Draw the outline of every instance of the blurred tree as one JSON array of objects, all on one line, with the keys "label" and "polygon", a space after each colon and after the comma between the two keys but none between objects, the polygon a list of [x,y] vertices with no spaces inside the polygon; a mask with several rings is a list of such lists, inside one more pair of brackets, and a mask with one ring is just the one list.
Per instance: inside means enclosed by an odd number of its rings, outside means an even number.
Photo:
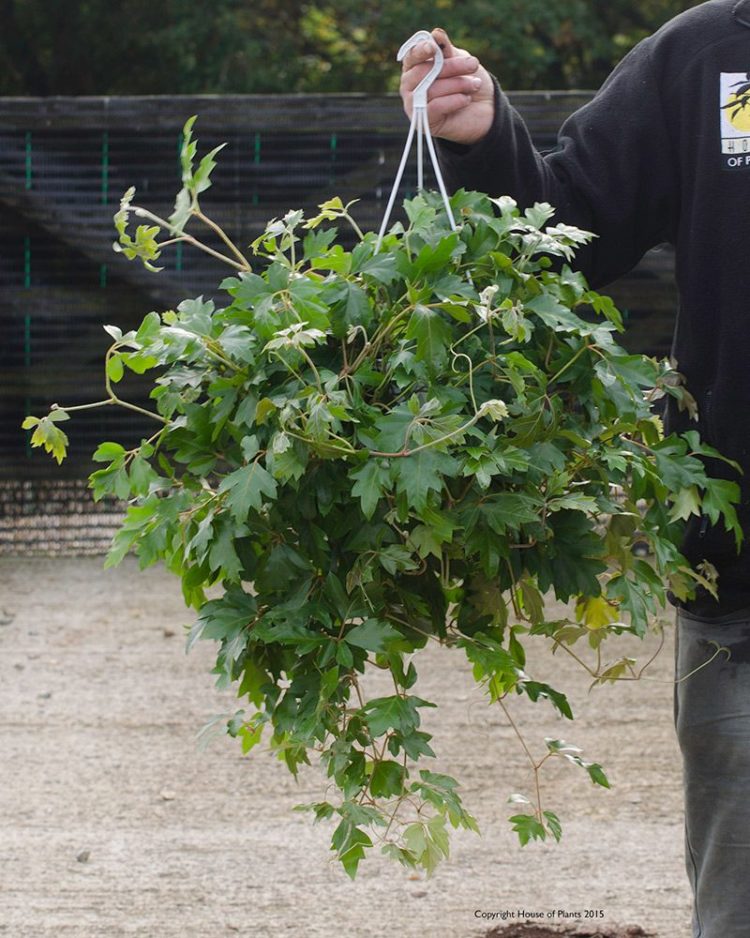
[{"label": "blurred tree", "polygon": [[416,29],[444,25],[456,43],[475,52],[508,88],[596,88],[623,54],[639,40],[674,15],[697,4],[698,0],[545,0],[401,0],[376,0],[370,3],[352,0],[212,0],[210,6],[187,0],[133,0],[120,4],[96,0],[62,3],[58,0],[0,0],[0,95],[243,93],[396,90],[399,72],[393,58],[400,43]]}]

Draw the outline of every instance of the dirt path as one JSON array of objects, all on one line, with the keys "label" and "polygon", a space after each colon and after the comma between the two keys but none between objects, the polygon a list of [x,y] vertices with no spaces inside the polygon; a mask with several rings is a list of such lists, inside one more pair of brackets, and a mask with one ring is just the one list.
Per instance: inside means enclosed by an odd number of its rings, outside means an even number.
[{"label": "dirt path", "polygon": [[[242,758],[237,743],[222,737],[204,751],[196,748],[195,733],[215,714],[236,709],[232,695],[215,691],[209,672],[213,646],[207,642],[186,657],[181,628],[190,622],[175,582],[159,568],[140,573],[130,560],[117,570],[102,573],[100,560],[1,560],[0,575],[0,935],[10,938],[220,938],[224,936],[319,938],[337,934],[359,938],[473,938],[532,911],[557,924],[575,924],[571,914],[602,910],[602,916],[581,924],[638,924],[662,938],[682,938],[689,933],[689,900],[682,862],[682,820],[678,756],[671,726],[671,686],[667,683],[626,684],[573,695],[578,725],[564,725],[545,704],[515,710],[537,752],[545,735],[569,739],[606,767],[615,788],[610,792],[594,788],[579,770],[562,765],[547,777],[548,806],[559,811],[565,830],[562,844],[519,847],[507,825],[507,795],[530,784],[521,752],[497,711],[489,710],[452,653],[431,652],[421,666],[421,695],[440,703],[428,718],[441,768],[464,782],[464,800],[480,822],[482,836],[456,835],[451,859],[428,881],[373,857],[353,884],[328,858],[330,830],[291,810],[295,804],[320,798],[324,786],[314,770],[296,784],[266,752]],[[575,673],[566,660],[528,664],[534,676],[562,672],[556,681],[567,690]],[[667,648],[650,674],[669,681],[672,655]]]}]

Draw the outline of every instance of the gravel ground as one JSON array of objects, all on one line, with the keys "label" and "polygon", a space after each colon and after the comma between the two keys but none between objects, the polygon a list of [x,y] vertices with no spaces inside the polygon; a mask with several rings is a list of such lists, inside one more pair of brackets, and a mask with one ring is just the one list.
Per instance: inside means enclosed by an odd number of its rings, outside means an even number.
[{"label": "gravel ground", "polygon": [[[353,884],[329,858],[330,830],[291,810],[296,803],[319,800],[325,787],[315,768],[302,773],[297,784],[266,751],[243,757],[237,744],[223,736],[202,750],[195,735],[214,715],[236,709],[232,694],[215,690],[210,672],[213,646],[206,642],[185,656],[183,629],[192,619],[183,607],[177,583],[159,567],[141,573],[130,559],[115,571],[102,571],[101,559],[4,559],[0,563],[0,935],[10,938],[219,938],[223,936],[324,938],[337,933],[355,938],[477,938],[493,928],[527,921],[610,928],[638,925],[661,938],[684,938],[689,932],[689,895],[683,868],[679,758],[671,724],[671,633],[647,680],[589,692],[569,660],[543,653],[527,667],[534,676],[552,677],[571,697],[578,719],[568,726],[545,704],[515,707],[530,744],[538,753],[544,736],[568,738],[608,770],[613,790],[594,788],[580,770],[560,763],[545,778],[545,798],[563,819],[564,835],[560,845],[534,844],[521,850],[507,823],[509,794],[531,784],[522,753],[499,712],[488,707],[455,655],[436,648],[422,654],[420,693],[440,706],[424,714],[442,769],[461,779],[465,803],[478,819],[483,835],[454,835],[452,856],[430,879],[407,872],[374,855]],[[644,660],[656,644],[651,637],[636,653]]]}]

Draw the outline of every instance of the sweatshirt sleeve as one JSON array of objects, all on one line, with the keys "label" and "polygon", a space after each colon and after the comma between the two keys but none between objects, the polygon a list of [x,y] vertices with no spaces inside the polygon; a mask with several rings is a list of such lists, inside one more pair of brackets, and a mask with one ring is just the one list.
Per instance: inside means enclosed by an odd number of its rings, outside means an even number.
[{"label": "sweatshirt sleeve", "polygon": [[633,268],[647,250],[673,237],[679,180],[677,162],[673,158],[658,84],[651,57],[651,40],[644,40],[624,58],[593,99],[567,119],[560,131],[556,148],[545,155],[536,150],[523,120],[496,82],[495,121],[485,138],[470,148],[439,141],[440,160],[448,190],[463,188],[483,191],[493,196],[510,195],[524,208],[543,200],[557,208],[555,219],[593,232],[599,237],[577,255],[576,262],[594,288],[605,285]]}]

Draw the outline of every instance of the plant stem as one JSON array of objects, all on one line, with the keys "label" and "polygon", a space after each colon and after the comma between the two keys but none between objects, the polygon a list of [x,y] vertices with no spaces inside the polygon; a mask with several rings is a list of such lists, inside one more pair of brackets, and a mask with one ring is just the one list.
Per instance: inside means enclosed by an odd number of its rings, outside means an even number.
[{"label": "plant stem", "polygon": [[469,369],[467,373],[469,385],[470,394],[474,411],[476,415],[479,409],[477,405],[473,383],[473,364],[470,356],[464,353],[454,353],[454,360],[452,366],[454,372],[458,373],[458,370],[455,366],[457,359],[462,358],[466,359],[469,364]]},{"label": "plant stem", "polygon": [[182,243],[189,239],[185,236],[181,236],[179,237],[175,237],[163,242],[159,242],[159,248],[162,249],[168,246],[178,243]]},{"label": "plant stem", "polygon": [[647,662],[643,665],[638,674],[639,679],[656,659],[663,649],[665,641],[665,635],[663,627],[661,628],[660,641],[657,650]]},{"label": "plant stem", "polygon": [[536,797],[536,812],[537,818],[541,824],[543,815],[542,810],[541,789],[539,777],[539,769],[542,763],[537,764],[516,724],[502,698],[498,698],[497,702],[503,711],[510,725],[518,739],[532,767],[534,778]]},{"label": "plant stem", "polygon": [[79,405],[67,406],[56,404],[52,404],[49,411],[61,410],[66,412],[71,412],[97,408],[115,403],[114,399],[110,397],[106,400]]},{"label": "plant stem", "polygon": [[185,240],[189,243],[219,260],[229,265],[238,270],[245,272],[251,269],[243,264],[237,262],[204,244],[191,236],[185,236]]},{"label": "plant stem", "polygon": [[489,326],[489,317],[487,322],[481,321],[479,324],[463,335],[450,347],[452,352],[464,341],[483,329],[485,326]]},{"label": "plant stem", "polygon": [[369,344],[366,344],[351,367],[350,371],[354,373],[371,352],[375,353],[395,325],[407,315],[414,311],[413,305],[409,305],[394,316],[377,332],[373,336]]},{"label": "plant stem", "polygon": [[124,401],[117,396],[113,390],[111,380],[108,373],[108,363],[117,347],[117,342],[108,349],[105,358],[105,387],[109,396],[109,400],[96,405],[81,405],[82,407],[89,406],[101,406],[108,403],[116,404],[124,408],[144,415],[161,422],[166,425],[169,424],[169,420],[158,414],[134,404]]},{"label": "plant stem", "polygon": [[301,345],[298,349],[308,363],[314,374],[318,388],[321,394],[325,396],[321,378],[317,368],[311,357]]},{"label": "plant stem", "polygon": [[114,395],[111,402],[124,408],[138,413],[142,415],[147,416],[160,422],[165,425],[169,425],[169,420],[160,415],[131,403],[122,400]]},{"label": "plant stem", "polygon": [[354,219],[349,213],[345,211],[342,216],[348,221],[361,241],[363,241],[365,237],[364,233],[360,227]]},{"label": "plant stem", "polygon": [[238,270],[245,271],[250,270],[249,266],[226,256],[201,242],[193,236],[185,233],[162,218],[147,210],[140,207],[133,207],[133,213],[138,217],[146,218],[163,227],[172,234],[202,250]]},{"label": "plant stem", "polygon": [[581,666],[589,675],[591,677],[598,681],[600,675],[597,671],[593,670],[586,662],[572,651],[570,647],[562,642],[555,640],[554,644],[553,653],[560,647]]},{"label": "plant stem", "polygon": [[[325,440],[319,441],[295,432],[286,427],[283,432],[292,437],[310,445],[317,446],[323,445],[336,452],[348,455],[353,455],[359,452],[364,452],[356,449],[350,446],[347,450]],[[339,436],[334,438],[348,443]]]},{"label": "plant stem", "polygon": [[478,422],[479,417],[476,415],[472,419],[452,432],[434,440],[411,449],[393,453],[374,451],[368,451],[370,456],[388,458],[405,458],[434,447],[455,437],[465,432]]},{"label": "plant stem", "polygon": [[592,346],[586,344],[570,359],[568,361],[557,373],[548,380],[548,386],[555,383],[584,353],[592,348]]},{"label": "plant stem", "polygon": [[271,354],[275,354],[276,356],[282,363],[299,381],[302,387],[306,387],[306,383],[302,377],[292,365],[288,362],[279,349],[276,349],[269,353],[269,359]]},{"label": "plant stem", "polygon": [[[436,642],[440,645],[444,644],[442,640],[436,635],[429,633],[419,628],[413,624],[405,620],[401,619],[390,612],[386,618],[405,626],[428,639]],[[467,641],[472,641],[467,637]],[[473,642],[475,644],[479,643]]]},{"label": "plant stem", "polygon": [[247,258],[242,253],[219,225],[203,213],[197,206],[194,210],[194,215],[201,221],[215,232],[232,252],[239,261],[250,271],[251,265]]},{"label": "plant stem", "polygon": [[216,341],[204,336],[203,341],[204,347],[209,354],[226,366],[231,368],[239,374],[243,369],[225,355]]}]

